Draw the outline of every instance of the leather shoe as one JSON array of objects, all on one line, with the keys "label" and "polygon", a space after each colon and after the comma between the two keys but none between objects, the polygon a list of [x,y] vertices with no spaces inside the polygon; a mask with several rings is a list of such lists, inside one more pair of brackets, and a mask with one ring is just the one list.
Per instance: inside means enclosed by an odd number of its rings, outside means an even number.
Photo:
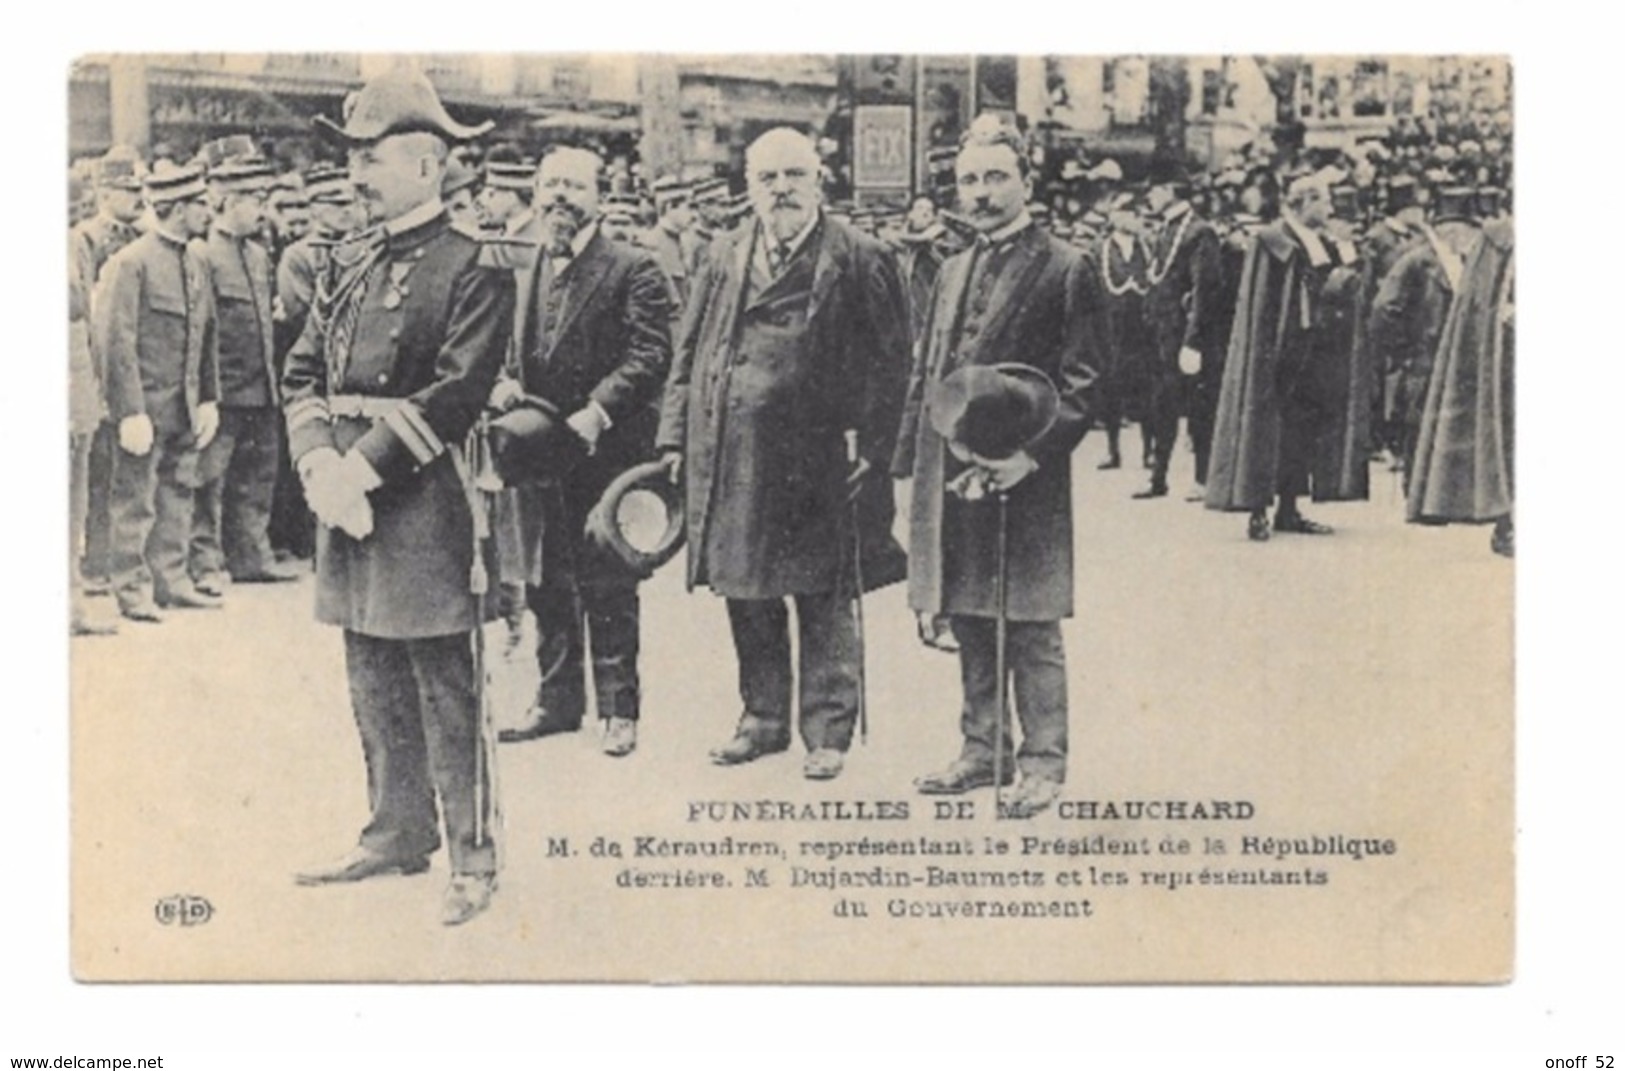
[{"label": "leather shoe", "polygon": [[1280,532],[1313,535],[1325,535],[1332,534],[1333,529],[1329,526],[1312,521],[1298,513],[1282,514],[1277,512],[1274,522],[1274,529]]},{"label": "leather shoe", "polygon": [[218,597],[211,597],[194,586],[174,588],[156,601],[161,607],[172,609],[219,609],[223,605]]},{"label": "leather shoe", "polygon": [[637,722],[633,719],[621,717],[611,717],[606,720],[603,737],[602,750],[605,755],[613,757],[623,757],[635,751],[637,741]]},{"label": "leather shoe", "polygon": [[122,616],[133,621],[147,623],[161,623],[164,619],[156,604],[149,598],[143,597],[136,599],[119,601],[119,611]]},{"label": "leather shoe", "polygon": [[359,847],[330,864],[299,872],[295,877],[296,884],[307,886],[358,882],[374,877],[391,874],[410,875],[421,874],[429,869],[429,860],[423,856],[399,857],[381,854],[363,847]]},{"label": "leather shoe", "polygon": [[1119,469],[1122,467],[1122,461],[1120,455],[1112,455],[1097,465],[1097,470],[1105,471]]},{"label": "leather shoe", "polygon": [[768,755],[779,753],[788,749],[789,743],[788,739],[762,739],[749,733],[739,732],[726,744],[710,751],[709,756],[713,763],[719,765],[735,765],[747,763]]},{"label": "leather shoe", "polygon": [[223,578],[216,574],[210,574],[193,581],[193,587],[196,592],[204,596],[218,599],[223,597],[225,590],[225,583]]},{"label": "leather shoe", "polygon": [[301,573],[275,565],[270,565],[257,570],[231,573],[233,583],[256,584],[285,583],[299,581]]},{"label": "leather shoe", "polygon": [[496,886],[495,874],[459,874],[453,876],[443,897],[441,920],[442,924],[448,926],[462,925],[488,909]]},{"label": "leather shoe", "polygon": [[1149,487],[1141,491],[1136,492],[1130,497],[1141,500],[1157,498],[1167,496],[1169,492],[1166,484],[1152,483]]},{"label": "leather shoe", "polygon": [[1253,541],[1264,542],[1270,539],[1271,530],[1266,516],[1260,512],[1250,516],[1248,524],[1248,538]]},{"label": "leather shoe", "polygon": [[839,776],[844,767],[844,752],[831,748],[818,748],[810,752],[803,764],[804,778],[811,780],[831,780]]},{"label": "leather shoe", "polygon": [[[919,793],[927,795],[957,795],[979,788],[988,787],[994,785],[994,772],[991,766],[984,766],[961,759],[956,760],[943,770],[916,778],[914,784]],[[1014,780],[1013,764],[1006,764],[1003,773],[1003,784],[1008,785]]]},{"label": "leather shoe", "polygon": [[571,720],[560,715],[556,715],[533,706],[528,712],[529,718],[526,724],[520,727],[500,730],[498,734],[498,741],[502,743],[514,743],[538,739],[553,735],[580,731],[581,723],[579,719]]},{"label": "leather shoe", "polygon": [[1200,484],[1196,484],[1188,491],[1184,497],[1184,501],[1188,503],[1200,503],[1205,501],[1206,493],[1205,487]]},{"label": "leather shoe", "polygon": [[1060,794],[1062,786],[1059,782],[1040,776],[1024,776],[1019,784],[1008,793],[1002,793],[999,802],[1000,812],[1006,817],[1016,819],[1028,819],[1048,808]]}]

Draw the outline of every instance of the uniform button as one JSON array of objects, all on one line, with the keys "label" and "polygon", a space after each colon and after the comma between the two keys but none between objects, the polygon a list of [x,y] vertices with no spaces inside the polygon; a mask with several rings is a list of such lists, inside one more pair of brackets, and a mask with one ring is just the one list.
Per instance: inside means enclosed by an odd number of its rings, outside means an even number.
[{"label": "uniform button", "polygon": [[377,382],[380,384],[385,384],[388,380],[388,375],[384,373],[380,373],[377,377]]},{"label": "uniform button", "polygon": [[400,336],[400,328],[392,328],[388,333],[390,340],[398,340]]}]

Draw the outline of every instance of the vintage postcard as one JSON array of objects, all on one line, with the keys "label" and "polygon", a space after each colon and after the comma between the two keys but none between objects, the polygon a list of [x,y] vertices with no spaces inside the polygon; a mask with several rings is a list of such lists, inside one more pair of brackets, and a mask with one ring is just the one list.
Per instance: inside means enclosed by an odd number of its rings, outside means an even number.
[{"label": "vintage postcard", "polygon": [[81,981],[1123,982],[1504,982],[1513,978],[1513,69],[1497,56],[189,54],[84,55],[69,72],[72,533],[72,967]]}]

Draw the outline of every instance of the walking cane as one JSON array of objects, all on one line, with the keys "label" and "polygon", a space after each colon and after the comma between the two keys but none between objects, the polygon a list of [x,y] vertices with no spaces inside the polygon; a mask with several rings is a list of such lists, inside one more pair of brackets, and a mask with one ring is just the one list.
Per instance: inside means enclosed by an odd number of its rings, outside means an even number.
[{"label": "walking cane", "polygon": [[[862,551],[859,518],[859,503],[855,495],[849,503],[849,517],[851,532],[851,547],[855,588],[853,602],[857,651],[857,714],[860,743],[867,744],[867,721],[865,635],[863,606],[864,584],[862,568]],[[847,430],[845,434],[846,453],[850,474],[860,463],[856,430]]]},{"label": "walking cane", "polygon": [[994,736],[994,796],[996,820],[1004,818],[1004,810],[998,798],[1003,784],[1003,753],[1008,707],[1007,640],[1007,513],[1008,491],[1000,489],[997,494],[998,520],[996,549],[995,614],[996,718]]}]

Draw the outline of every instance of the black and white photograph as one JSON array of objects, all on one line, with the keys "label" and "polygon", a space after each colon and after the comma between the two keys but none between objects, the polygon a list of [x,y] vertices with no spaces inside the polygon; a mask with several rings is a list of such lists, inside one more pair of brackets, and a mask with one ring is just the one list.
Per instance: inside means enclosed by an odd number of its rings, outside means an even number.
[{"label": "black and white photograph", "polygon": [[117,53],[80,55],[68,72],[69,657],[71,680],[71,972],[83,982],[1507,983],[1514,976],[1515,183],[1514,60],[1494,54]]}]

